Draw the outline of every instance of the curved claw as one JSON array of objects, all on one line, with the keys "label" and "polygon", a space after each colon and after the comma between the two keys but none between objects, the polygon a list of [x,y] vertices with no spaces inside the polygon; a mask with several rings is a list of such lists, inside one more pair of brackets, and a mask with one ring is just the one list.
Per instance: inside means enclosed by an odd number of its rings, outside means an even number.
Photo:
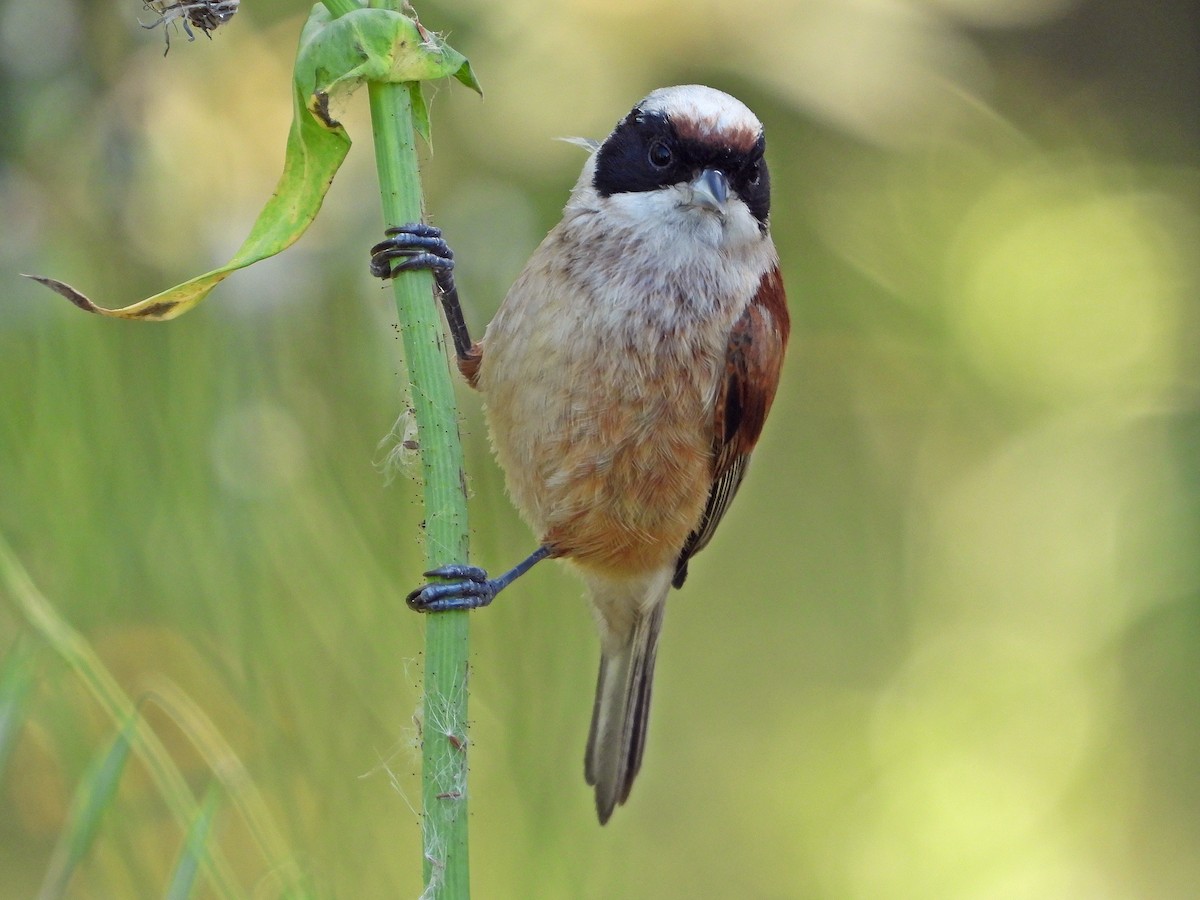
[{"label": "curved claw", "polygon": [[465,564],[448,564],[422,573],[427,577],[463,580],[480,583],[488,581],[487,571],[482,568]]},{"label": "curved claw", "polygon": [[[452,250],[442,237],[440,229],[423,223],[412,223],[386,229],[387,239],[374,245],[370,251],[371,256],[370,271],[376,277],[387,279],[402,271],[417,269],[425,269],[437,272],[451,270],[454,264]],[[405,259],[402,263],[393,268],[390,262],[395,259]]]},{"label": "curved claw", "polygon": [[389,227],[385,229],[385,235],[394,235],[406,233],[424,237],[440,238],[442,234],[441,228],[422,222],[414,222],[399,226]]}]

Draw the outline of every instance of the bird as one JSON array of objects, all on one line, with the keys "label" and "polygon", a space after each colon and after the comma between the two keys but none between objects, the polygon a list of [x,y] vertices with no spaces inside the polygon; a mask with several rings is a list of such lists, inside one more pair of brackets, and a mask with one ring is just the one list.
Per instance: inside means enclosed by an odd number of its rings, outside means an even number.
[{"label": "bird", "polygon": [[497,578],[468,563],[451,563],[424,573],[431,581],[407,595],[408,606],[422,612],[479,608],[544,558],[563,559],[585,582],[600,636],[601,657],[584,767],[601,826],[628,797],[644,753],[656,656],[668,593],[683,586],[692,557],[708,545],[743,480],[777,390],[791,326],[778,255],[770,234],[770,185],[763,125],[747,106],[727,93],[698,84],[657,88],[637,103],[602,142],[585,142],[590,152],[558,223],[537,247],[478,342],[470,339],[453,276],[454,255],[439,228],[422,222],[387,229],[385,240],[371,248],[371,272],[384,280],[412,269],[431,270],[453,340],[459,371],[482,395],[494,453],[505,474],[508,493],[539,539],[534,553]]}]

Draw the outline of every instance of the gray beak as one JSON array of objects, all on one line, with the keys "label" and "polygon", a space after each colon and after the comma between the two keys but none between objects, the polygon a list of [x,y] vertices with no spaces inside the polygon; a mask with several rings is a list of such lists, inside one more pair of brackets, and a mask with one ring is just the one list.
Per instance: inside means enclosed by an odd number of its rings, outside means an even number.
[{"label": "gray beak", "polygon": [[710,168],[702,171],[690,184],[692,191],[692,202],[695,206],[712,211],[723,217],[729,190],[728,181],[724,173],[719,170]]}]

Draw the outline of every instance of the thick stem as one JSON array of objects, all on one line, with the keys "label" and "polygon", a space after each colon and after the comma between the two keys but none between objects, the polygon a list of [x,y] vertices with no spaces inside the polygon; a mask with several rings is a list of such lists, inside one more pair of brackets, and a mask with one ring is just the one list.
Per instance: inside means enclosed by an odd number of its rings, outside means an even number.
[{"label": "thick stem", "polygon": [[358,3],[353,0],[322,0],[323,5],[327,8],[333,17],[343,15],[360,7]]},{"label": "thick stem", "polygon": [[[468,614],[462,611],[426,615],[423,742],[423,842],[426,897],[460,900],[469,896],[467,789],[467,722]],[[466,505],[462,453],[454,393],[429,272],[407,272],[393,281],[420,447],[424,484],[426,552],[430,567],[468,560]],[[368,89],[385,223],[390,226],[421,221],[422,207],[409,85],[370,83]]]}]

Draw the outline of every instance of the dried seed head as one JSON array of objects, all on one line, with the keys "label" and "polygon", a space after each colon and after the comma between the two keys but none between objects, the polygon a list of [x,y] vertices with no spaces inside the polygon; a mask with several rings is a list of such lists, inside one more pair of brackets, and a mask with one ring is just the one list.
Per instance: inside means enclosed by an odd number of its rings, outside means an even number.
[{"label": "dried seed head", "polygon": [[144,6],[160,17],[152,23],[143,25],[147,30],[163,25],[167,45],[164,55],[170,50],[170,29],[179,21],[190,43],[195,37],[192,27],[199,29],[211,38],[211,32],[231,19],[237,13],[241,0],[179,0],[179,2],[167,3],[162,0],[143,0]]}]

